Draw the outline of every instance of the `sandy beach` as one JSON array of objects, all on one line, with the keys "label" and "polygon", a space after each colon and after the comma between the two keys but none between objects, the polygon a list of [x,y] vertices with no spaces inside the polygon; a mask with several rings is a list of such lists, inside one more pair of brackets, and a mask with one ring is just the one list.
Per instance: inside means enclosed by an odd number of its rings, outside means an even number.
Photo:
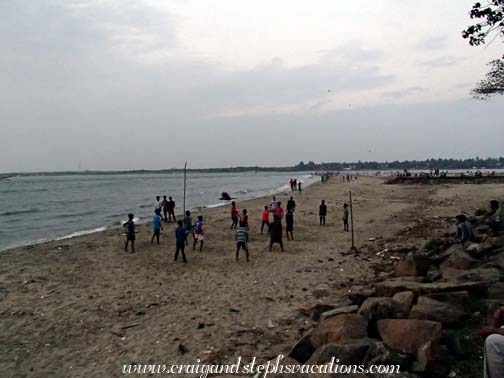
[{"label": "sandy beach", "polygon": [[[373,281],[376,273],[370,266],[381,259],[373,253],[349,255],[350,233],[344,233],[341,221],[343,203],[348,201],[348,190],[353,190],[356,244],[367,252],[404,243],[420,246],[435,236],[432,225],[446,222],[445,232],[449,230],[445,217],[453,217],[456,213],[486,206],[488,199],[500,196],[500,184],[468,185],[384,185],[381,178],[363,177],[349,184],[341,183],[336,176],[329,183],[312,185],[301,193],[281,193],[277,197],[284,205],[291,194],[296,200],[294,241],[284,240],[285,252],[276,247],[269,253],[267,236],[259,234],[261,210],[271,199],[261,198],[239,203],[239,209],[248,208],[251,231],[251,261],[247,263],[243,255],[238,263],[234,259],[234,234],[229,228],[229,206],[203,210],[206,238],[204,252],[188,250],[188,264],[174,263],[174,224],[165,225],[160,245],[150,245],[150,225],[139,226],[135,255],[124,252],[121,230],[116,229],[75,238],[14,249],[0,253],[0,369],[2,377],[122,377],[122,364],[145,363],[166,364],[193,363],[197,360],[216,363],[235,361],[237,356],[266,360],[288,351],[290,347],[311,325],[310,308],[319,303],[336,302],[353,284]],[[328,206],[327,226],[318,225],[318,206],[323,198]]]}]

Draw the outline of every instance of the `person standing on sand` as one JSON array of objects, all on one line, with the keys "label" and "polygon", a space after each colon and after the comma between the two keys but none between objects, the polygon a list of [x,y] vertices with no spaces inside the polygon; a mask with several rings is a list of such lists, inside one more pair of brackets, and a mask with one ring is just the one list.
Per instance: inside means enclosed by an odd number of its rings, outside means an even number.
[{"label": "person standing on sand", "polygon": [[175,231],[176,243],[176,250],[174,258],[174,262],[177,261],[179,253],[180,251],[184,263],[188,263],[185,254],[186,238],[186,230],[184,226],[183,227],[183,222],[184,221],[180,220],[178,222],[178,226]]},{"label": "person standing on sand", "polygon": [[128,221],[127,221],[122,225],[125,229],[126,234],[125,251],[127,253],[128,243],[131,242],[131,248],[132,252],[130,253],[135,253],[135,249],[134,245],[136,237],[135,235],[136,233],[134,220],[134,214],[130,213],[129,215],[128,213]]},{"label": "person standing on sand", "polygon": [[275,216],[273,223],[270,224],[270,245],[269,249],[271,253],[273,245],[273,244],[278,243],[280,246],[282,252],[283,250],[283,243],[282,239],[283,233],[283,228],[280,219],[276,218]]},{"label": "person standing on sand", "polygon": [[153,234],[151,239],[151,243],[152,245],[155,237],[156,237],[157,241],[158,246],[159,245],[160,231],[163,229],[161,224],[162,218],[160,215],[160,210],[156,208],[153,218],[152,226],[153,228]]},{"label": "person standing on sand", "polygon": [[248,225],[245,224],[240,221],[239,226],[236,230],[235,234],[236,246],[236,261],[238,261],[239,253],[239,252],[242,247],[246,254],[246,261],[249,262],[249,253],[248,246],[249,236]]},{"label": "person standing on sand", "polygon": [[193,230],[193,226],[191,214],[189,210],[187,210],[185,214],[184,221],[183,220],[184,225],[185,233],[186,231],[185,238],[185,243],[187,247],[188,243],[187,239],[189,234],[192,234],[193,236],[193,241],[195,238]]},{"label": "person standing on sand", "polygon": [[167,222],[167,211],[168,201],[166,197],[166,195],[164,195],[161,203],[160,210],[162,209],[163,213],[162,219],[163,217],[164,222]]},{"label": "person standing on sand", "polygon": [[294,191],[296,191],[298,186],[298,182],[297,179],[294,179]]},{"label": "person standing on sand", "polygon": [[302,189],[302,185],[301,181],[299,181],[297,187],[298,185],[298,190],[300,193],[301,195]]},{"label": "person standing on sand", "polygon": [[204,237],[203,224],[203,216],[200,215],[195,223],[194,228],[194,235],[195,237],[193,245],[193,250],[195,250],[198,241],[200,241],[200,247],[199,251],[202,252],[203,248]]},{"label": "person standing on sand", "polygon": [[232,201],[231,206],[231,215],[232,223],[230,228],[235,230],[238,224],[238,210],[234,201]]},{"label": "person standing on sand", "polygon": [[172,222],[171,221],[172,216],[173,217],[173,221],[176,222],[175,211],[175,207],[176,205],[171,196],[170,195],[168,203],[167,204],[168,219],[168,223]]},{"label": "person standing on sand", "polygon": [[286,230],[287,240],[294,240],[293,234],[294,220],[294,214],[292,209],[289,209],[286,214],[286,218],[285,216],[286,222]]},{"label": "person standing on sand", "polygon": [[267,205],[265,205],[264,208],[262,215],[261,232],[262,235],[264,227],[266,225],[268,229],[267,231],[269,234],[269,210]]},{"label": "person standing on sand", "polygon": [[240,224],[243,224],[243,227],[249,228],[248,221],[247,209],[243,209],[240,218]]},{"label": "person standing on sand", "polygon": [[274,217],[278,218],[281,221],[283,219],[284,211],[282,207],[281,208],[281,204],[280,200],[277,204],[277,206],[274,213]]},{"label": "person standing on sand", "polygon": [[163,205],[163,201],[162,201],[160,196],[156,196],[156,202],[154,211],[155,210],[162,210]]},{"label": "person standing on sand", "polygon": [[320,225],[325,225],[325,221],[327,213],[327,207],[325,203],[325,200],[322,200],[321,204],[319,207],[319,215]]},{"label": "person standing on sand", "polygon": [[292,210],[294,213],[296,206],[296,204],[292,196],[291,196],[287,203],[286,209],[288,210],[286,211]]},{"label": "person standing on sand", "polygon": [[345,203],[343,206],[343,216],[342,218],[344,227],[344,231],[349,231],[349,224],[348,219],[349,221],[349,215],[348,204]]},{"label": "person standing on sand", "polygon": [[276,199],[276,196],[273,196],[272,199],[272,201],[270,205],[270,213],[271,211],[274,215],[276,209],[278,205],[278,203]]}]

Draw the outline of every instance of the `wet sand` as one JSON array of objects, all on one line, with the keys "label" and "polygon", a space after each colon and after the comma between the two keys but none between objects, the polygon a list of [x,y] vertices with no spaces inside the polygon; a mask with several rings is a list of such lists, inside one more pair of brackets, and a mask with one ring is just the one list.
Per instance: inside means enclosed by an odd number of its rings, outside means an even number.
[{"label": "wet sand", "polygon": [[[188,250],[188,264],[174,263],[174,224],[165,225],[160,245],[150,245],[151,230],[148,225],[139,226],[135,255],[124,252],[121,230],[110,230],[80,237],[0,252],[0,369],[3,377],[122,377],[122,364],[145,363],[166,364],[193,363],[198,359],[215,363],[234,362],[237,356],[267,359],[286,352],[311,324],[309,309],[318,303],[332,303],[342,296],[352,284],[372,281],[376,275],[370,265],[381,260],[372,252],[356,256],[346,254],[350,247],[350,233],[344,233],[341,220],[343,203],[348,201],[348,189],[353,191],[356,241],[358,247],[368,252],[389,243],[409,243],[420,246],[428,239],[436,236],[428,224],[443,221],[448,232],[450,226],[443,217],[451,217],[462,210],[473,211],[501,193],[503,187],[498,184],[470,185],[384,185],[381,178],[363,177],[349,184],[341,183],[336,176],[329,183],[312,185],[301,194],[288,192],[277,195],[284,207],[291,194],[297,202],[294,227],[295,241],[284,240],[285,253],[276,246],[270,253],[268,236],[259,234],[262,209],[272,199],[262,198],[238,203],[239,209],[247,208],[249,212],[251,262],[247,263],[243,254],[236,263],[234,234],[230,229],[229,206],[203,210],[206,238],[203,252]],[[318,206],[323,198],[328,206],[327,226],[318,225]],[[180,344],[188,351],[182,354]]]}]

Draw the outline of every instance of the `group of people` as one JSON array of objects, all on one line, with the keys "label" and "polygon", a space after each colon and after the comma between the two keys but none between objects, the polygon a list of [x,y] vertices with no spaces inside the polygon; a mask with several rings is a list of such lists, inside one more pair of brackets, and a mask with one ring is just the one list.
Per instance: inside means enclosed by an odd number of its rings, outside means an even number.
[{"label": "group of people", "polygon": [[[170,223],[173,217],[173,221],[176,222],[175,211],[175,203],[172,198],[171,196],[167,199],[167,195],[164,195],[162,201],[160,196],[156,196],[156,199],[155,210],[159,211],[159,216],[166,222]],[[161,217],[161,211],[163,215]]]},{"label": "group of people", "polygon": [[301,180],[294,179],[290,179],[290,183],[291,191],[297,191],[301,192],[302,190],[302,184]]},{"label": "group of people", "polygon": [[352,181],[357,178],[355,176],[348,174],[341,174],[340,177],[340,181],[342,182],[346,182],[348,183]]}]

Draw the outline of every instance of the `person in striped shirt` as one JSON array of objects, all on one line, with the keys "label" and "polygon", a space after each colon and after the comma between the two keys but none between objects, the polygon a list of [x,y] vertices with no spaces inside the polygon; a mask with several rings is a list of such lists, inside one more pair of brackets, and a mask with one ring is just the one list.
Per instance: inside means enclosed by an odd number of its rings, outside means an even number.
[{"label": "person in striped shirt", "polygon": [[243,222],[239,222],[239,226],[236,230],[235,234],[236,246],[236,261],[238,261],[239,254],[240,248],[244,250],[246,254],[246,259],[248,263],[249,261],[249,252],[248,248],[249,234],[248,228],[246,226]]}]

